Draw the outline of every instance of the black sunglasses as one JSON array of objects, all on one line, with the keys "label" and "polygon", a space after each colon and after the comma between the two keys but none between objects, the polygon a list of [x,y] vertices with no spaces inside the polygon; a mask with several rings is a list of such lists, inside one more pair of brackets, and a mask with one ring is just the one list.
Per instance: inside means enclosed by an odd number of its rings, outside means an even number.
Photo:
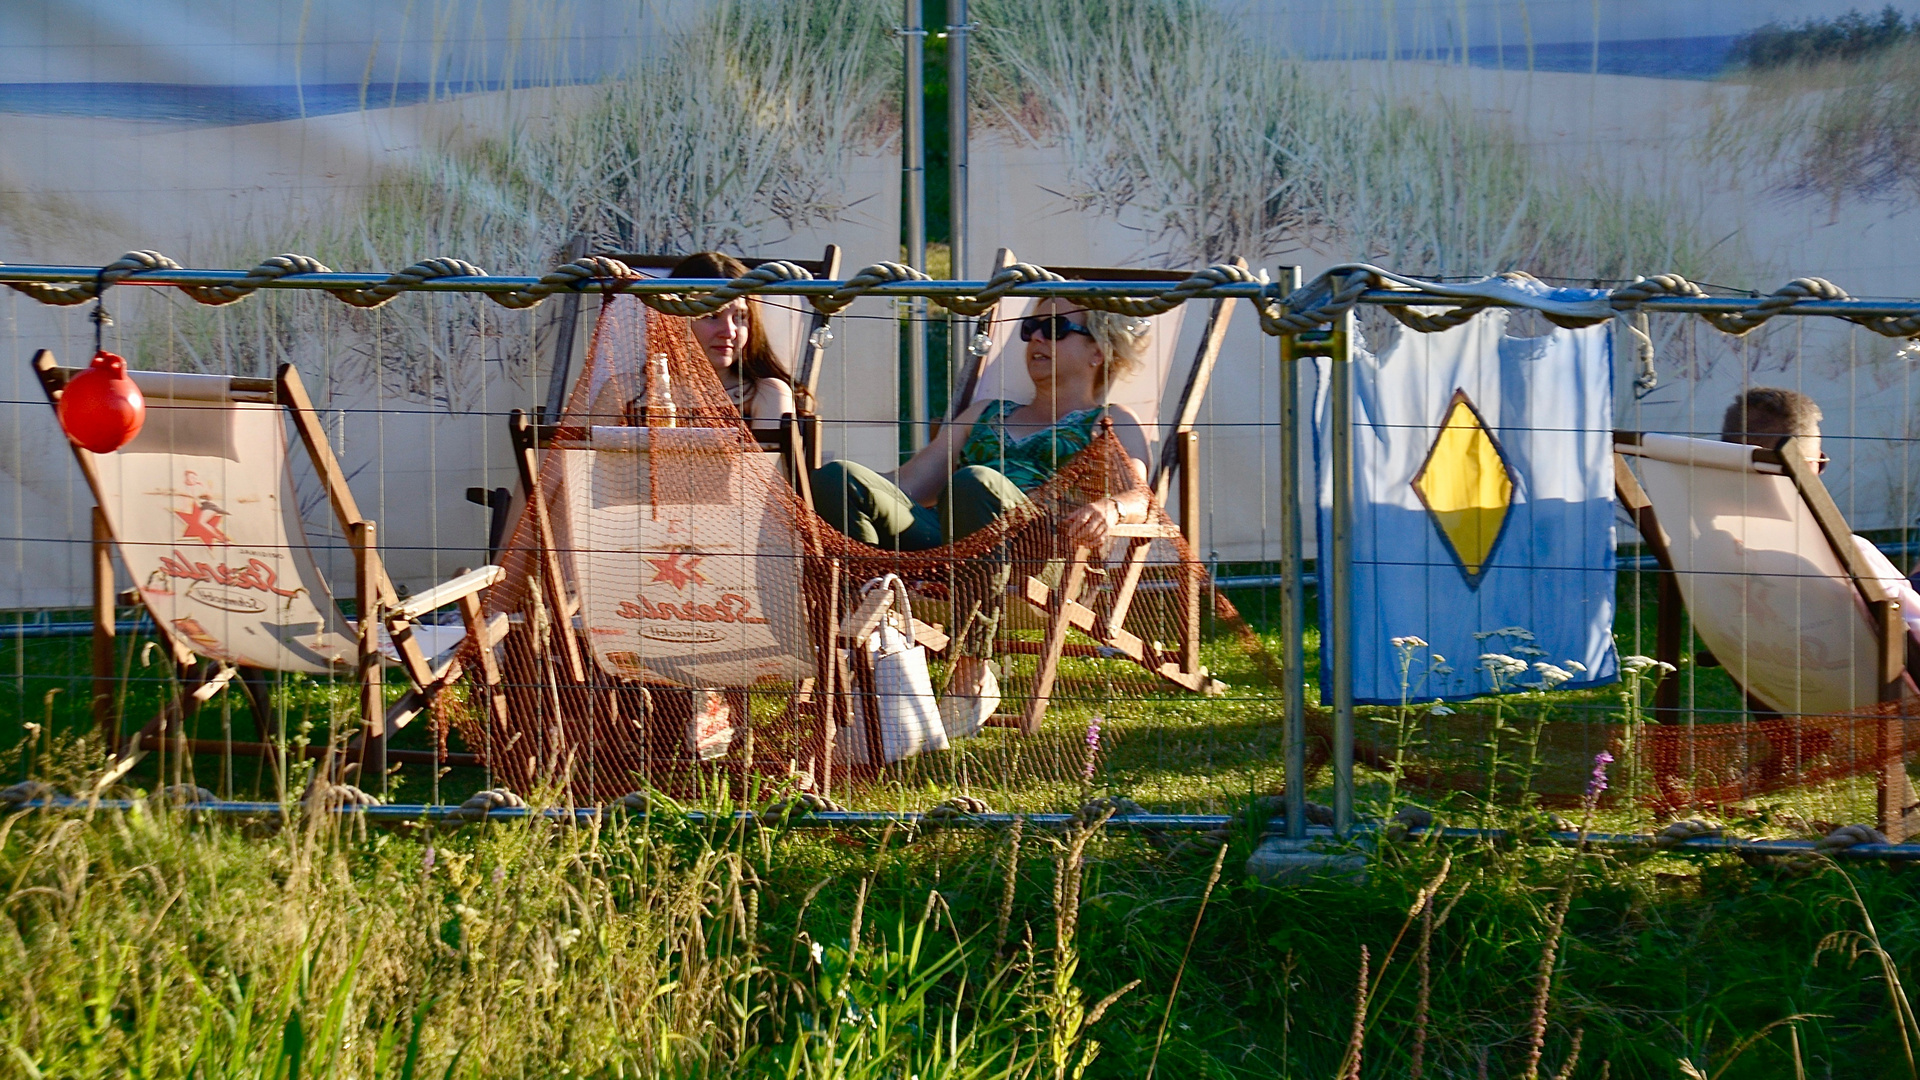
[{"label": "black sunglasses", "polygon": [[1019,338],[1024,344],[1037,335],[1048,341],[1057,341],[1069,334],[1077,333],[1092,338],[1092,333],[1087,326],[1073,321],[1062,315],[1046,316],[1027,316],[1019,322]]}]

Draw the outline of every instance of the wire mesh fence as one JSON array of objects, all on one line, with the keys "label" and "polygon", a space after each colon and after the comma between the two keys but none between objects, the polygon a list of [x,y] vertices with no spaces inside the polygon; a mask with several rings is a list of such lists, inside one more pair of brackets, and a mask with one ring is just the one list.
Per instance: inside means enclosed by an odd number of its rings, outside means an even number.
[{"label": "wire mesh fence", "polygon": [[[94,344],[80,314],[37,322],[13,299],[11,598],[1,705],[13,772],[98,781],[111,719],[123,784],[201,783],[228,797],[272,796],[327,770],[398,801],[442,803],[494,785],[580,806],[651,788],[684,800],[747,803],[810,792],[859,809],[916,809],[964,793],[1003,809],[1060,810],[1109,794],[1170,811],[1214,811],[1282,790],[1287,777],[1289,683],[1300,688],[1304,794],[1382,818],[1404,805],[1546,809],[1580,803],[1603,753],[1616,759],[1603,803],[1626,820],[1702,811],[1798,821],[1905,820],[1904,758],[1912,749],[1903,600],[1913,514],[1911,357],[1898,342],[1826,319],[1783,319],[1731,338],[1684,314],[1650,314],[1640,336],[1620,319],[1569,330],[1497,304],[1436,333],[1418,333],[1363,303],[1340,351],[1251,333],[1217,355],[1235,393],[1185,395],[1210,327],[1200,314],[1142,329],[1167,340],[1125,392],[1148,440],[1133,447],[1095,422],[990,526],[956,533],[950,498],[930,544],[845,535],[820,512],[849,501],[851,462],[887,474],[901,461],[900,315],[886,299],[863,300],[788,344],[819,349],[823,381],[792,422],[749,425],[685,318],[588,296],[575,342],[564,343],[554,305],[519,312],[444,293],[365,312],[291,292],[208,310],[153,290],[117,289],[106,344],[144,371],[225,377],[227,412],[253,395],[268,424],[207,435],[208,400],[146,375],[151,425],[125,456],[150,454],[168,478],[83,482],[26,358],[38,347],[74,368]],[[979,322],[975,370],[944,373],[949,402],[1029,404],[1065,326],[1020,327],[1038,299],[1011,299]],[[1105,501],[1116,513],[1097,543],[1077,543],[1063,522]],[[502,568],[469,609],[439,587],[488,565]],[[250,632],[308,659],[275,672],[241,644]],[[367,545],[338,503],[342,485],[377,532]],[[304,420],[286,396],[283,364],[311,390]],[[918,645],[927,661],[923,684],[893,660]],[[556,398],[548,384],[565,346],[570,390]],[[262,513],[287,523],[279,535],[242,534]],[[291,620],[293,590],[304,590],[316,613]],[[1001,469],[1022,430],[994,436]],[[183,598],[216,603],[183,626]],[[1304,604],[1292,631],[1285,602],[1294,583]],[[775,318],[799,298],[755,298]],[[111,586],[93,573],[110,550]]]}]

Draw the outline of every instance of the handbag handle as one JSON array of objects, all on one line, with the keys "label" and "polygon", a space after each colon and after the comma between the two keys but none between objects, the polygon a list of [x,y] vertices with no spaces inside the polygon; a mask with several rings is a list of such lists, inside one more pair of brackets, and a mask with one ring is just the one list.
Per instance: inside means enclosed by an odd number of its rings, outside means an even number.
[{"label": "handbag handle", "polygon": [[894,610],[901,616],[910,640],[912,636],[913,618],[908,593],[904,582],[896,573],[888,573],[865,582],[860,591],[863,597],[876,588],[889,589],[893,592]]}]

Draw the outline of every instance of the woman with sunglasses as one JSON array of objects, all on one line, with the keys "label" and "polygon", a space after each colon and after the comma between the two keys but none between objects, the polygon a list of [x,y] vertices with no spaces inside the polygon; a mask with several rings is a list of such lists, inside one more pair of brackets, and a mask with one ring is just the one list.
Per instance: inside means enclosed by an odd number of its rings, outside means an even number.
[{"label": "woman with sunglasses", "polygon": [[[857,540],[895,550],[924,550],[968,536],[1022,503],[1067,461],[1090,444],[1103,419],[1110,420],[1139,482],[1130,489],[1084,504],[1058,523],[1063,542],[1101,548],[1115,524],[1145,520],[1147,439],[1139,417],[1124,406],[1106,404],[1108,389],[1142,365],[1150,323],[1142,319],[1086,309],[1064,299],[1040,300],[1019,328],[1026,368],[1035,390],[1032,401],[988,400],[975,402],[938,430],[932,440],[890,477],[854,462],[832,461],[813,475],[812,488],[819,516]],[[998,685],[988,661],[1008,569],[998,560],[986,568],[989,581],[961,584],[955,607],[957,657],[942,709],[950,734],[971,734],[999,704]]]},{"label": "woman with sunglasses", "polygon": [[[690,331],[742,417],[756,430],[777,430],[781,417],[796,413],[796,398],[790,374],[773,351],[755,300],[743,296],[712,313],[688,319]],[[597,417],[623,417],[625,423],[636,423],[640,408],[646,404],[644,377],[612,380],[596,394],[591,411]],[[739,260],[719,252],[700,252],[687,257],[671,268],[669,278],[732,279],[745,275],[747,268]]]}]

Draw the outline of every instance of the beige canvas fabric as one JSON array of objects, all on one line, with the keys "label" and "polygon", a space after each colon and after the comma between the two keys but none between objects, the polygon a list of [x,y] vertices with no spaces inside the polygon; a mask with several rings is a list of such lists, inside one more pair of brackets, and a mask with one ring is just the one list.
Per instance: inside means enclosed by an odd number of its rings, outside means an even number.
[{"label": "beige canvas fabric", "polygon": [[353,662],[358,648],[307,548],[288,468],[284,411],[275,404],[234,400],[226,377],[133,372],[146,398],[146,422],[128,446],[107,455],[82,451],[98,484],[98,497],[122,557],[154,619],[200,656],[254,667],[319,674]]},{"label": "beige canvas fabric", "polygon": [[1753,462],[1752,446],[1648,434],[1639,449],[1641,478],[1668,545],[1681,593],[1697,634],[1738,683],[1774,710],[1787,714],[1830,714],[1872,707],[1877,702],[1875,638],[1863,601],[1790,479]]},{"label": "beige canvas fabric", "polygon": [[742,450],[740,436],[723,428],[594,427],[587,446],[556,446],[563,460],[565,521],[560,541],[567,549],[594,660],[606,674],[627,678],[649,677],[691,687],[749,686],[811,677],[815,670],[803,604],[801,555],[794,526],[770,495],[784,485],[775,455]]}]

